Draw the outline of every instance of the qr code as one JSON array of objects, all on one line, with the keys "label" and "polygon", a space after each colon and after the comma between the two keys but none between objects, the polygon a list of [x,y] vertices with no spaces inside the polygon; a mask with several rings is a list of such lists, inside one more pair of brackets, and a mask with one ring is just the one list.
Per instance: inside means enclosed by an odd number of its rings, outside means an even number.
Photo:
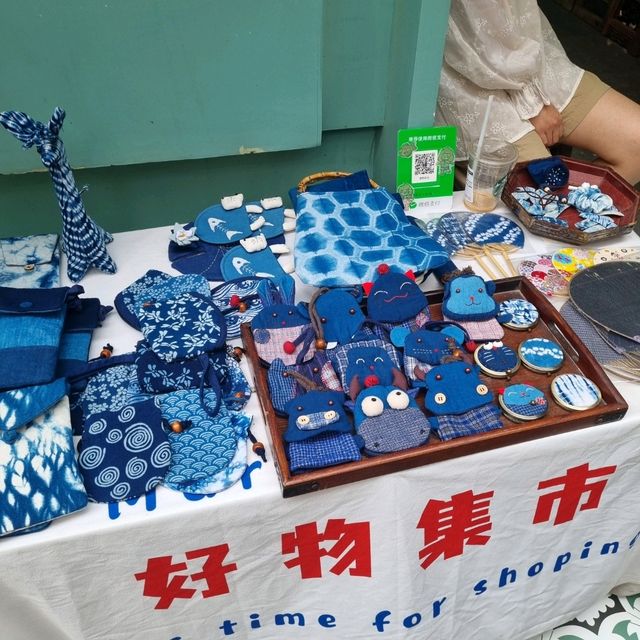
[{"label": "qr code", "polygon": [[434,182],[437,178],[437,160],[438,152],[434,150],[429,151],[414,152],[412,158],[412,183],[417,183]]}]

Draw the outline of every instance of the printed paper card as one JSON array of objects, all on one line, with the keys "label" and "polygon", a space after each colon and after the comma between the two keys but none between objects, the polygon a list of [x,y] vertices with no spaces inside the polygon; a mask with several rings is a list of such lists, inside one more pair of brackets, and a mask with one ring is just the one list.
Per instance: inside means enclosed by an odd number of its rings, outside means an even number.
[{"label": "printed paper card", "polygon": [[453,199],[454,170],[456,141],[456,128],[452,126],[410,129],[398,130],[397,177],[397,190],[402,198],[405,210],[415,216],[428,216],[432,213],[443,213],[451,210]]}]

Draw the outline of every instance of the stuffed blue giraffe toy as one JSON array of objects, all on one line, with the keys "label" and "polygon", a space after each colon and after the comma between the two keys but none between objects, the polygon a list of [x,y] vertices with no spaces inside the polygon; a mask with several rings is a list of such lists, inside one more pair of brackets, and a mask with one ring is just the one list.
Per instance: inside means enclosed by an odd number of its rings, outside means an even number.
[{"label": "stuffed blue giraffe toy", "polygon": [[43,164],[50,171],[63,220],[62,237],[62,246],[67,256],[67,275],[71,281],[77,282],[83,278],[89,268],[94,267],[108,273],[116,273],[116,266],[106,249],[105,245],[113,240],[112,236],[93,221],[86,212],[70,166],[67,159],[63,143],[59,135],[66,113],[61,107],[56,107],[51,118],[47,124],[34,120],[25,113],[14,111],[0,112],[0,123],[22,143],[24,148],[29,148],[35,145]]}]

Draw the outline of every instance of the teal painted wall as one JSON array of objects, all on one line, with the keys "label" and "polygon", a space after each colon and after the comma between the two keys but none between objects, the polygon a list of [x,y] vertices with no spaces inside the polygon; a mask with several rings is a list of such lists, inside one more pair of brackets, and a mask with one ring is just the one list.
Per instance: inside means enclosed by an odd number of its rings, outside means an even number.
[{"label": "teal painted wall", "polygon": [[[120,1],[100,4],[69,0],[61,6],[41,0],[25,0],[10,18],[0,22],[0,109],[17,108],[45,121],[57,103],[68,111],[63,136],[78,185],[90,186],[83,199],[90,215],[112,232],[188,221],[223,195],[242,191],[249,198],[286,194],[287,189],[308,173],[329,169],[354,170],[366,167],[380,183],[395,186],[395,137],[397,128],[432,124],[449,0],[244,0],[230,4],[224,0],[161,0],[153,5]],[[48,174],[39,168],[36,150],[21,150],[18,142],[0,127],[0,237],[60,230],[60,218]],[[38,39],[46,36],[64,41],[55,57]],[[33,37],[25,38],[18,25],[34,22]]]}]

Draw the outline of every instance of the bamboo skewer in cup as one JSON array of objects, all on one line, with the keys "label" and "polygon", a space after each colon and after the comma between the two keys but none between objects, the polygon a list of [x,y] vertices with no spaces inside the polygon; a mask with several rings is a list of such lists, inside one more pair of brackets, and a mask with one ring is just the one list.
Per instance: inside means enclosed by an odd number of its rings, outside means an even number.
[{"label": "bamboo skewer in cup", "polygon": [[518,154],[517,148],[511,143],[504,141],[499,142],[486,140],[489,117],[494,95],[490,95],[488,101],[477,145],[474,151],[470,151],[468,163],[464,199],[465,206],[473,212],[486,212],[491,211],[496,207],[509,172],[515,164]]}]

